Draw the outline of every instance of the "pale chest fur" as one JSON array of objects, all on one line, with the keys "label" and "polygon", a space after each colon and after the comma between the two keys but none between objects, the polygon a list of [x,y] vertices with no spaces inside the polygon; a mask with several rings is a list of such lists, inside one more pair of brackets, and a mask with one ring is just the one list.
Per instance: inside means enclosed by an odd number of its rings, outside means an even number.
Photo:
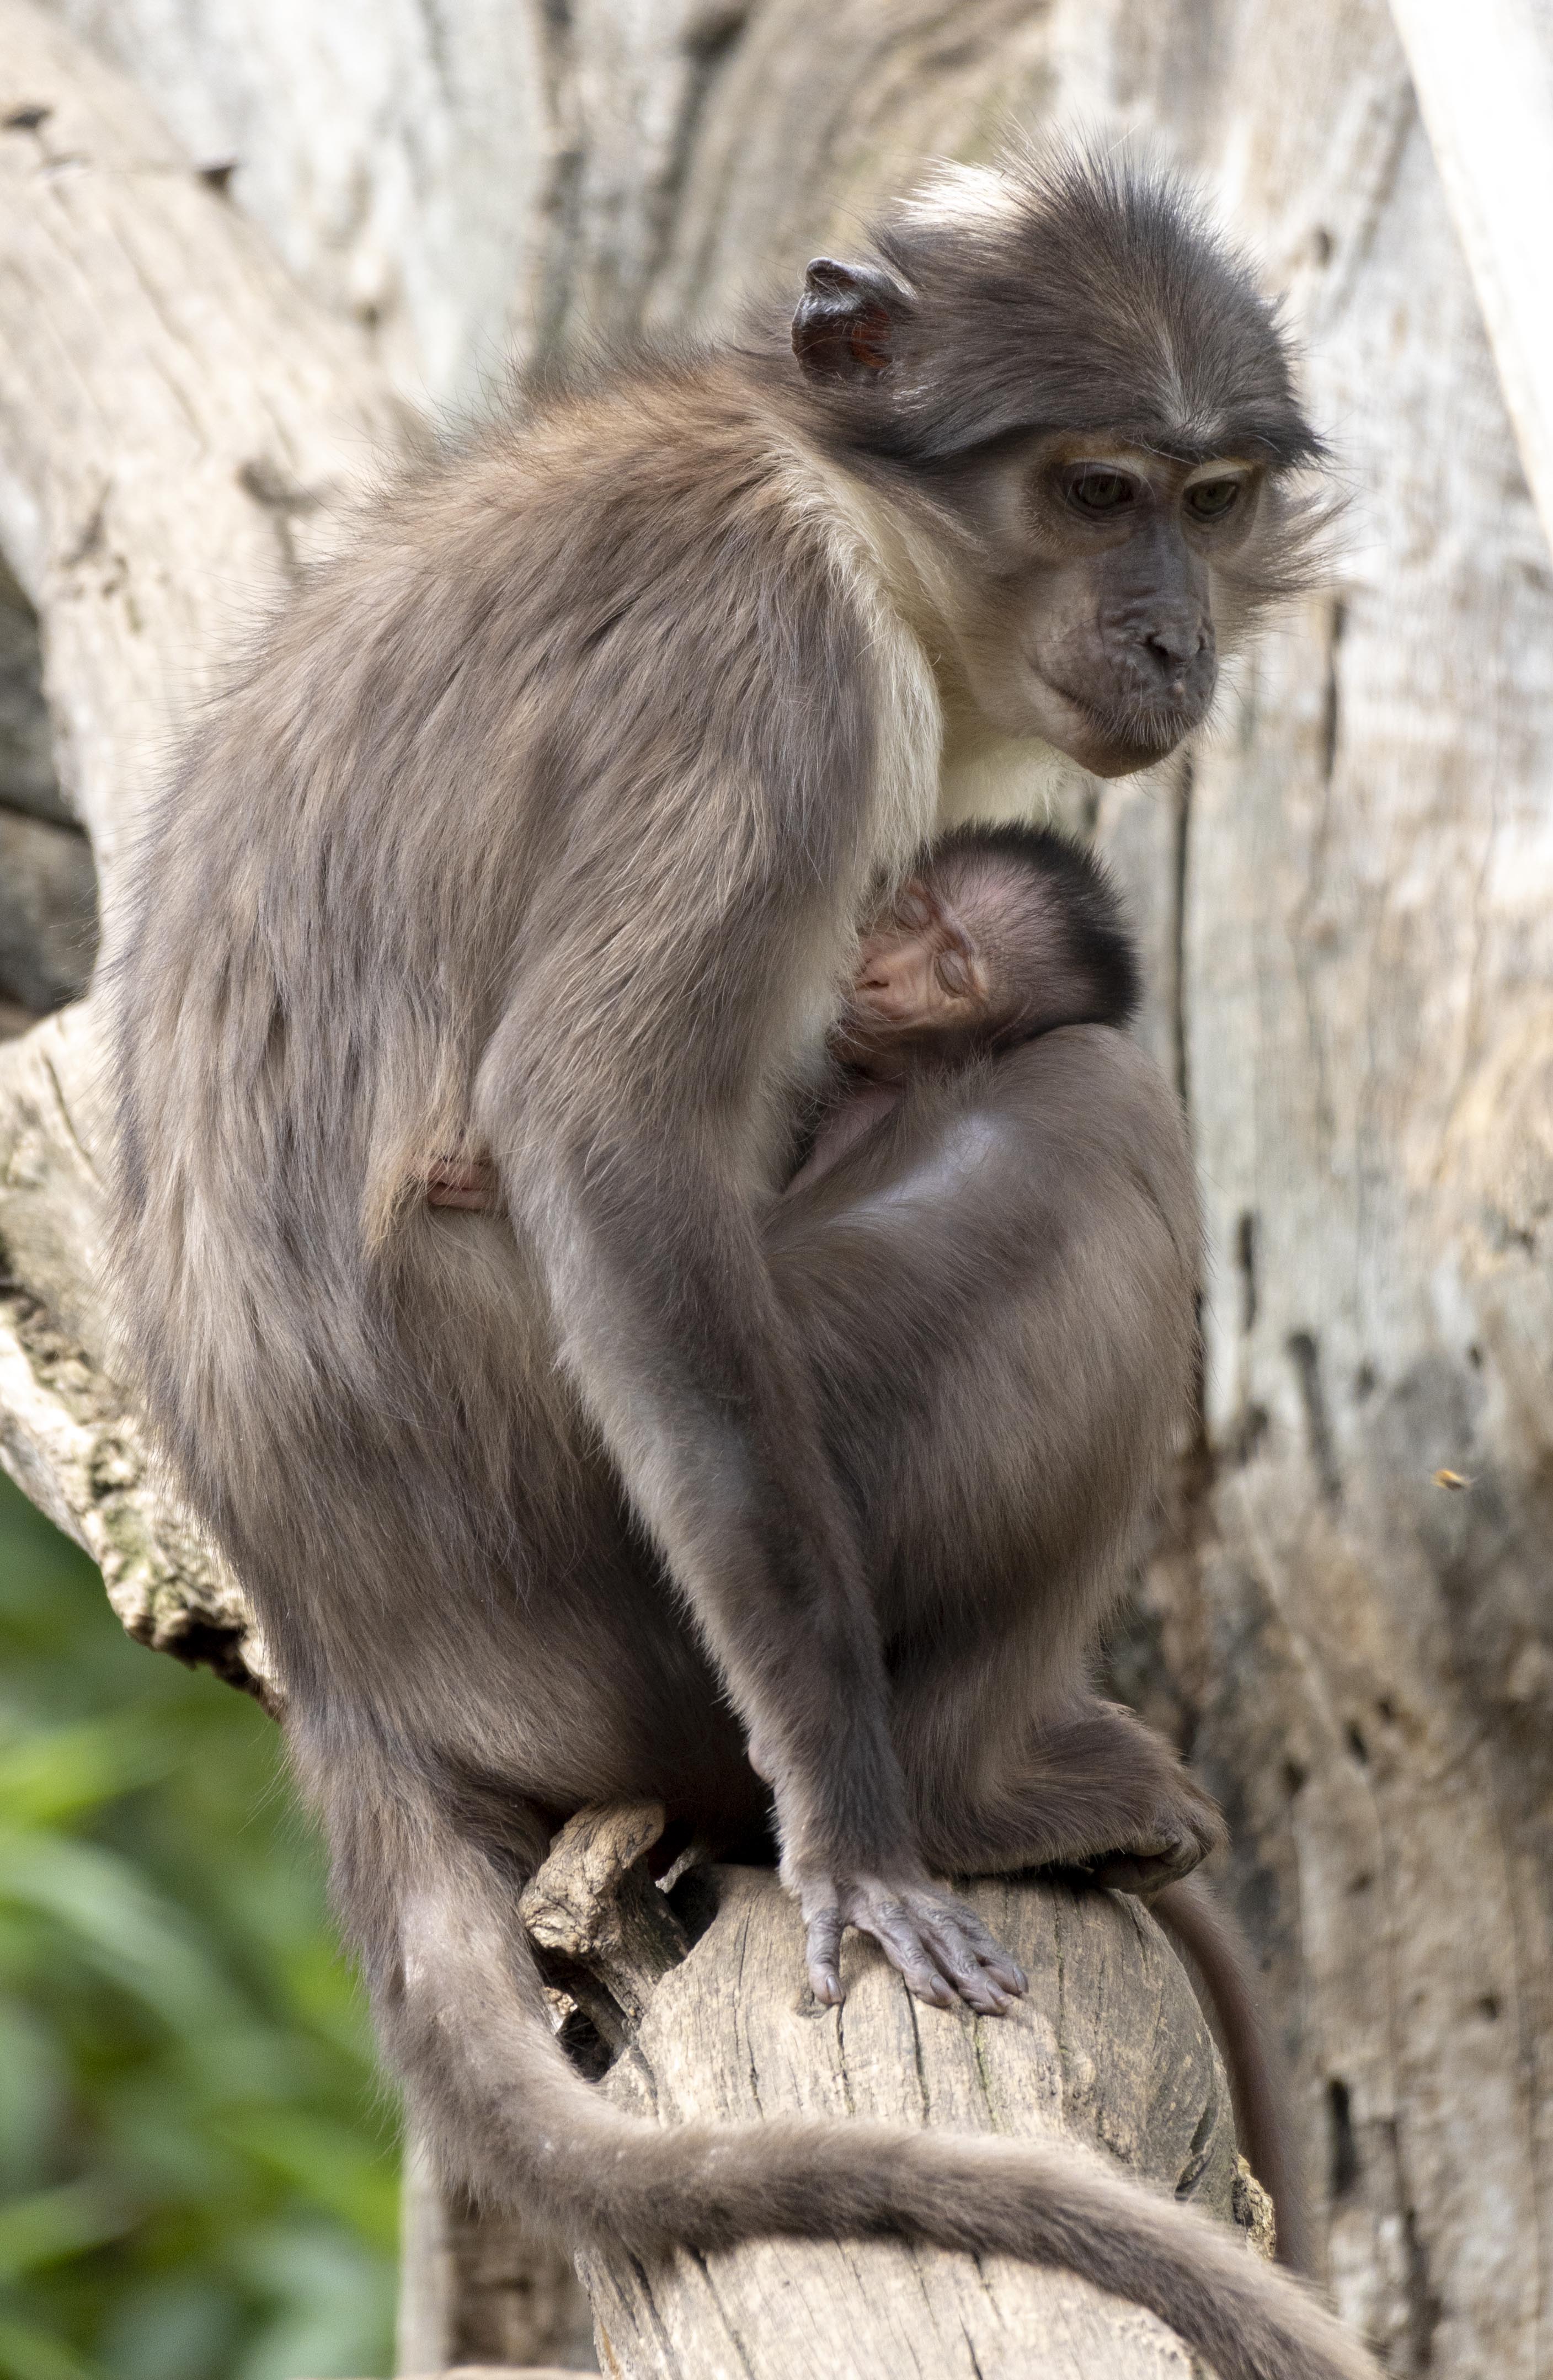
[{"label": "pale chest fur", "polygon": [[1035,738],[1014,738],[989,732],[945,735],[931,832],[942,833],[968,822],[993,824],[1013,821],[1042,822],[1051,814],[1053,794],[1060,778],[1072,775],[1072,766],[1049,747]]},{"label": "pale chest fur", "polygon": [[807,455],[787,454],[784,471],[791,497],[822,527],[839,585],[858,615],[871,674],[878,733],[872,786],[856,855],[856,881],[831,887],[838,901],[828,920],[818,919],[812,967],[800,969],[788,1062],[788,1075],[807,1080],[823,1062],[824,1044],[850,978],[855,945],[845,929],[838,948],[836,925],[856,925],[864,905],[884,880],[903,874],[922,844],[960,823],[1043,818],[1049,810],[1051,783],[1063,763],[1039,741],[1001,735],[963,714],[947,715],[926,643],[915,622],[918,606],[902,597],[912,568],[897,524],[855,482]]}]

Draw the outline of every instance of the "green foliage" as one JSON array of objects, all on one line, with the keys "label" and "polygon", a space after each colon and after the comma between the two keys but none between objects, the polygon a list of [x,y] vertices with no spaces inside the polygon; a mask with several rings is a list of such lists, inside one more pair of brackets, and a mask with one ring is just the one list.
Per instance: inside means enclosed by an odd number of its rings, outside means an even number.
[{"label": "green foliage", "polygon": [[130,1645],[113,1620],[95,1569],[0,1475],[0,2380],[284,2380],[389,2371],[397,2192],[393,2116],[376,2082],[364,2009],[329,1925],[317,1847],[288,1795],[275,1729],[254,1706],[211,1677]]}]

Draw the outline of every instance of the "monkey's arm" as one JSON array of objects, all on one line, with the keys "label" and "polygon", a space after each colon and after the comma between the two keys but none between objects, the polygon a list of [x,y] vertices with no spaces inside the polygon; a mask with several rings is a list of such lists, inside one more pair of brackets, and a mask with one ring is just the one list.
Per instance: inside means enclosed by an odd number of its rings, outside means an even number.
[{"label": "monkey's arm", "polygon": [[515,1150],[502,1167],[511,1202],[537,1228],[562,1329],[562,1354],[602,1431],[642,1518],[661,1548],[719,1665],[774,1788],[784,1873],[808,1920],[808,1973],[818,1998],[840,2001],[840,1936],[849,1922],[873,1935],[918,1996],[946,2006],[957,1992],[979,2009],[1001,2010],[1024,1981],[972,1913],[931,1888],[916,1847],[888,1723],[885,1675],[849,1513],[829,1470],[810,1390],[772,1293],[753,1221],[734,1183],[678,1136],[617,1118],[609,1143],[551,1144],[542,1158]]},{"label": "monkey's arm", "polygon": [[[548,1282],[562,1357],[714,1656],[774,1788],[783,1869],[809,1920],[809,1978],[821,1999],[840,1999],[839,1943],[847,1922],[872,1934],[920,1997],[1000,2009],[1024,1981],[972,1914],[928,1887],[890,1733],[885,1670],[851,1515],[828,1460],[805,1366],[773,1291],[759,1232],[796,1016],[820,998],[847,937],[860,832],[856,791],[786,750],[758,771],[731,755],[721,769],[700,721],[650,820],[622,836],[619,790],[601,771],[571,807],[566,855],[530,910],[513,997],[481,1068],[475,1123],[492,1154],[516,1228],[533,1241]],[[792,814],[807,769],[814,814]],[[827,880],[827,834],[839,883]]]},{"label": "monkey's arm", "polygon": [[824,1111],[807,1155],[786,1186],[788,1194],[815,1184],[825,1177],[876,1124],[898,1107],[903,1094],[900,1086],[860,1079]]}]

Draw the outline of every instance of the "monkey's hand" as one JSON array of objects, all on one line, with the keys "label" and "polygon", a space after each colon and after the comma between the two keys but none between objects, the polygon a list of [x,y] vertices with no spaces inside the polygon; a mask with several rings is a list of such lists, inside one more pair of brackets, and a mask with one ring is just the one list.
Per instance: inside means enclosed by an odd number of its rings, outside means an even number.
[{"label": "monkey's hand", "polygon": [[860,1876],[801,1881],[797,1894],[807,1927],[807,1967],[810,1987],[822,2005],[840,2006],[845,1997],[840,1975],[840,1950],[843,1929],[850,1925],[875,1940],[916,1998],[943,2009],[962,1999],[979,2013],[1003,2014],[1027,1988],[1027,1977],[972,1910],[923,1877],[901,1883]]}]

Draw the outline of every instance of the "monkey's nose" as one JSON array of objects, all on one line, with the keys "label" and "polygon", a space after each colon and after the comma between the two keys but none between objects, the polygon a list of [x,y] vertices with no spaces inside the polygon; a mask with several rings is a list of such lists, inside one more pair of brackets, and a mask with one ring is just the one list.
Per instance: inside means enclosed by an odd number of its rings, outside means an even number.
[{"label": "monkey's nose", "polygon": [[1166,669],[1188,666],[1205,649],[1207,642],[1207,630],[1200,624],[1158,623],[1146,632],[1142,642]]},{"label": "monkey's nose", "polygon": [[1199,619],[1155,621],[1140,638],[1141,647],[1158,674],[1162,689],[1172,700],[1183,699],[1212,646],[1210,631]]}]

